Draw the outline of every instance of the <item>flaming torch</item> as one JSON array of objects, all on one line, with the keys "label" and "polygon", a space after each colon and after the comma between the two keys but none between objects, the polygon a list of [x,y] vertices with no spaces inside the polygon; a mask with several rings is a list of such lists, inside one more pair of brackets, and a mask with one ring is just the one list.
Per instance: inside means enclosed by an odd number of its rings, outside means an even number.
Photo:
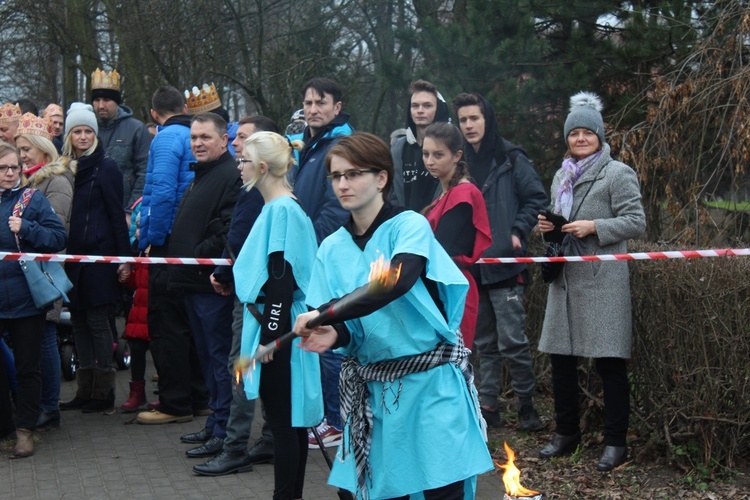
[{"label": "flaming torch", "polygon": [[[392,289],[399,279],[401,271],[401,264],[393,268],[382,254],[380,258],[370,264],[370,271],[368,284],[359,288],[348,294],[330,306],[318,316],[308,322],[306,326],[312,329],[335,317],[340,316],[350,309],[359,305],[364,299],[386,293]],[[297,336],[292,332],[287,332],[272,342],[260,347],[253,357],[240,357],[235,365],[235,378],[238,384],[242,375],[254,367],[256,362],[266,355],[280,349],[289,344]]]},{"label": "flaming torch", "polygon": [[504,500],[514,500],[518,499],[535,500],[542,500],[542,495],[540,492],[528,489],[522,486],[520,482],[520,471],[515,464],[515,454],[511,448],[504,441],[504,448],[508,458],[505,464],[495,464],[499,467],[505,470],[502,477],[505,491]]}]

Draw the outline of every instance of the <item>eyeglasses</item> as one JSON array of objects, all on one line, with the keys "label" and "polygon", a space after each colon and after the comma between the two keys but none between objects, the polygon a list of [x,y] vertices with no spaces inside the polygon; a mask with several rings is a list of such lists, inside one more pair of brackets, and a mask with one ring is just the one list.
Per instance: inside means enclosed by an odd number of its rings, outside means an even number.
[{"label": "eyeglasses", "polygon": [[12,173],[17,173],[21,170],[21,166],[17,165],[13,165],[11,166],[0,166],[0,173],[4,174],[8,172],[9,168]]},{"label": "eyeglasses", "polygon": [[241,157],[236,158],[237,165],[241,165],[244,163],[252,163],[252,160],[250,159],[245,159]]},{"label": "eyeglasses", "polygon": [[329,180],[335,182],[339,182],[342,177],[345,177],[348,182],[350,182],[357,179],[366,173],[377,173],[380,171],[376,169],[352,169],[346,171],[342,173],[333,173],[326,176]]}]

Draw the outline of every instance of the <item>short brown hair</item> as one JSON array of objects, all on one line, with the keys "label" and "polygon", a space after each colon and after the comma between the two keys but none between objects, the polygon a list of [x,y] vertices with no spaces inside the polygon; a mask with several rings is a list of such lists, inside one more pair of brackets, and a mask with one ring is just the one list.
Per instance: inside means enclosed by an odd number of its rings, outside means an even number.
[{"label": "short brown hair", "polygon": [[386,172],[388,177],[383,193],[384,200],[387,200],[393,183],[394,169],[389,147],[382,139],[375,135],[365,132],[355,132],[354,134],[341,138],[329,151],[325,160],[326,171],[330,173],[332,156],[339,156],[345,159],[355,166],[364,169],[370,169]]},{"label": "short brown hair", "polygon": [[437,89],[435,85],[425,80],[420,79],[411,83],[409,87],[409,93],[413,94],[417,92],[428,92],[433,94],[437,98],[438,93]]}]

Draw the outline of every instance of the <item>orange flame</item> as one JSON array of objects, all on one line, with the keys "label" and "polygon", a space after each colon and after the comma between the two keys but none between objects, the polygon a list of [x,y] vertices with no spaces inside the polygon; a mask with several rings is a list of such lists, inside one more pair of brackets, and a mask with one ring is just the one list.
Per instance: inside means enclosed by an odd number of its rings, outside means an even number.
[{"label": "orange flame", "polygon": [[239,384],[243,375],[255,367],[255,360],[242,356],[236,361],[234,369],[235,379],[236,384]]},{"label": "orange flame", "polygon": [[515,454],[511,448],[504,441],[504,448],[508,458],[507,462],[504,464],[495,464],[499,467],[505,469],[502,477],[506,494],[515,497],[531,497],[539,494],[539,491],[530,490],[522,486],[520,482],[520,471],[515,464]]},{"label": "orange flame", "polygon": [[378,259],[370,264],[370,272],[369,276],[370,288],[376,288],[383,291],[386,291],[392,288],[396,283],[400,277],[401,269],[401,264],[395,267],[391,267],[390,262],[385,260],[382,254]]}]

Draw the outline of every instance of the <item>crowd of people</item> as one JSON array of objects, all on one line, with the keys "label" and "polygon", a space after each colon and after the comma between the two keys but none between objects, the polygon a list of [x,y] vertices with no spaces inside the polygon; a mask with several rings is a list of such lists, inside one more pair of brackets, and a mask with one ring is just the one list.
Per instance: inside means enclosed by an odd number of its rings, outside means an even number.
[{"label": "crowd of people", "polygon": [[[449,104],[432,83],[420,79],[411,84],[404,128],[392,136],[390,145],[375,135],[355,130],[336,81],[314,77],[301,89],[302,109],[294,112],[284,133],[266,116],[249,116],[232,123],[213,84],[181,92],[170,85],[157,88],[152,98],[153,131],[123,106],[119,73],[97,70],[91,77],[91,104],[49,105],[40,115],[27,99],[0,106],[0,213],[0,251],[232,259],[233,266],[150,265],[67,263],[64,268],[73,286],[67,298],[79,361],[74,399],[60,403],[60,370],[55,331],[63,300],[37,307],[18,261],[0,261],[0,333],[0,437],[15,435],[15,458],[33,455],[33,430],[61,426],[61,411],[102,412],[116,407],[112,351],[115,305],[132,302],[125,331],[132,349],[130,393],[119,408],[144,425],[190,422],[206,415],[205,425],[178,438],[193,445],[186,456],[206,460],[192,468],[196,474],[215,476],[252,470],[254,464],[274,462],[274,499],[302,499],[308,448],[339,446],[329,482],[362,498],[472,499],[477,476],[494,467],[486,445],[486,428],[503,426],[500,398],[504,362],[516,397],[520,431],[536,432],[545,427],[534,405],[535,380],[526,328],[524,290],[532,278],[524,264],[476,264],[479,258],[523,256],[536,224],[557,255],[616,253],[646,229],[638,182],[633,169],[612,159],[597,95],[574,95],[563,132],[568,151],[551,187],[551,202],[524,148],[503,138],[492,104],[479,93],[460,93]],[[549,297],[539,350],[551,355],[556,429],[540,456],[547,459],[571,452],[580,444],[577,358],[592,357],[603,380],[605,408],[604,450],[597,468],[607,472],[626,461],[629,396],[627,365],[631,346],[630,299],[627,263],[556,266],[548,275]],[[372,263],[382,259],[399,277],[387,287],[370,287]],[[148,350],[158,373],[158,401],[146,404],[145,371]],[[262,435],[250,441],[257,398],[264,421]],[[265,349],[289,330],[297,335],[290,348]],[[247,365],[242,359],[256,356],[260,363]]]}]

